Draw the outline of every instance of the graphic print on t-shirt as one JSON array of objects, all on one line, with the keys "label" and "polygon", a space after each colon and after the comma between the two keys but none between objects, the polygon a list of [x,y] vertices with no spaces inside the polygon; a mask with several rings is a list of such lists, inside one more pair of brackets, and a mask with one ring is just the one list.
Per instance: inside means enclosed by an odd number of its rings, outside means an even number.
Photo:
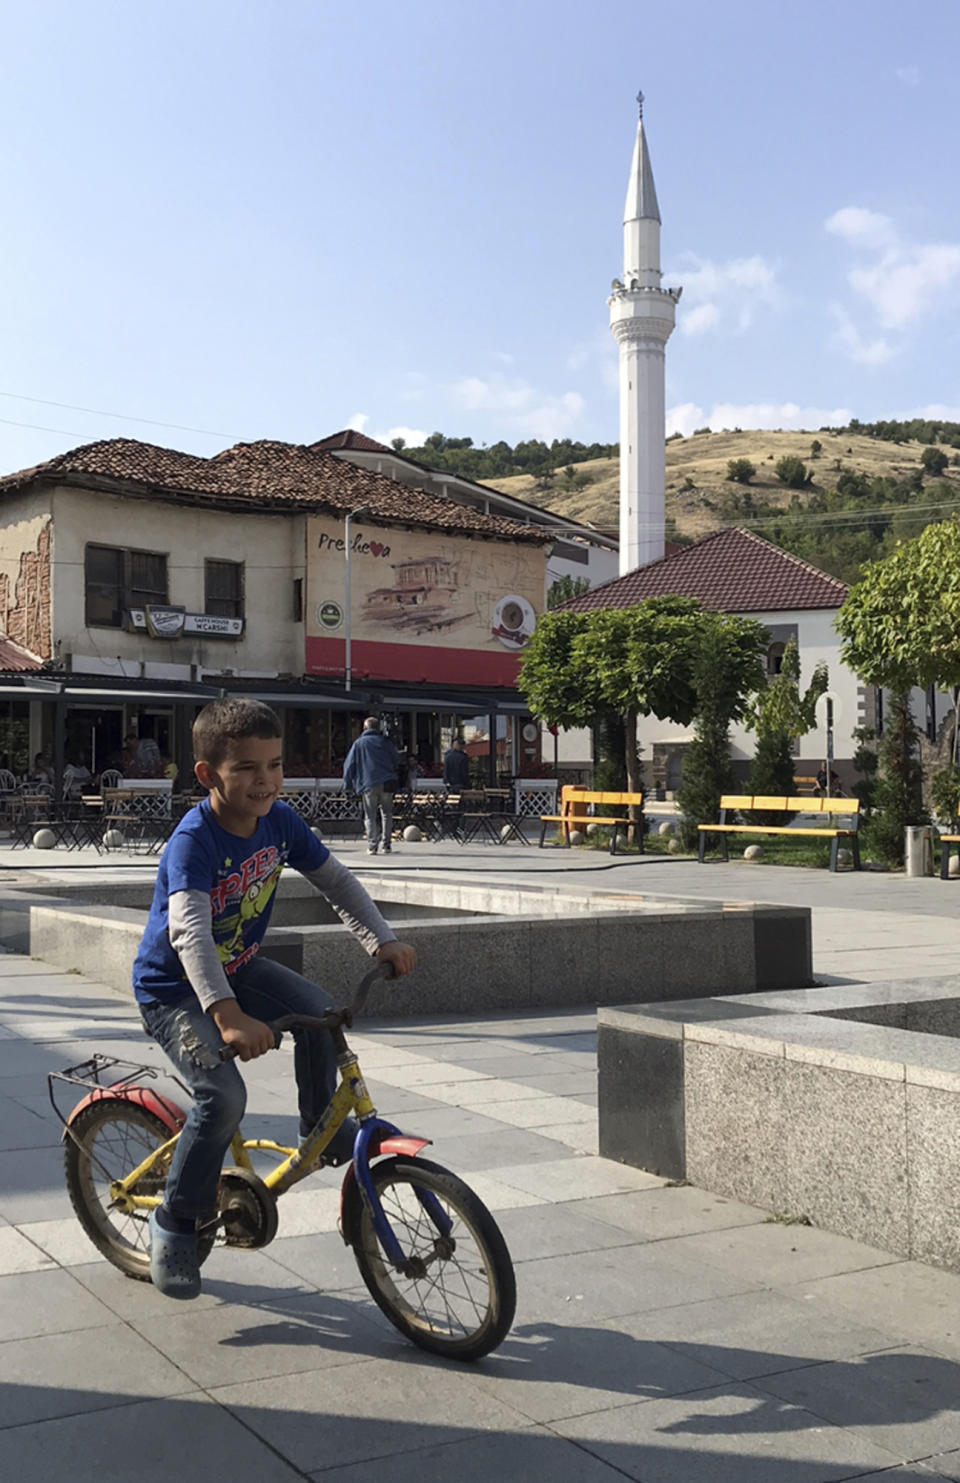
[{"label": "graphic print on t-shirt", "polygon": [[[217,951],[226,972],[232,974],[258,951],[263,932],[259,920],[267,909],[276,890],[287,854],[286,840],[279,850],[273,845],[264,847],[246,858],[239,869],[234,869],[232,858],[226,856],[218,872],[218,880],[211,891],[212,929]],[[247,929],[254,940],[246,942]]]}]

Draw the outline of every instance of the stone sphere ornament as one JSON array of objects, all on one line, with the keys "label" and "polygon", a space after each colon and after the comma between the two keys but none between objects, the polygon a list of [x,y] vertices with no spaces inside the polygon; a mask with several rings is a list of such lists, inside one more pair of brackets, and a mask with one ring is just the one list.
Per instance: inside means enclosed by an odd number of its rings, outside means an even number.
[{"label": "stone sphere ornament", "polygon": [[948,866],[948,877],[953,878],[960,877],[960,855],[951,855]]},{"label": "stone sphere ornament", "polygon": [[745,861],[754,862],[762,860],[764,855],[763,845],[753,844],[746,847],[743,852],[743,857]]},{"label": "stone sphere ornament", "polygon": [[53,831],[48,828],[41,828],[35,832],[32,842],[34,848],[43,850],[55,848],[56,843],[56,837]]},{"label": "stone sphere ornament", "polygon": [[585,834],[577,829],[570,831],[569,838],[569,843],[573,846],[582,845],[585,840]]},{"label": "stone sphere ornament", "polygon": [[673,823],[669,821],[662,821],[658,827],[658,835],[664,837],[668,837],[675,834],[675,827]]},{"label": "stone sphere ornament", "polygon": [[589,823],[586,827],[586,834],[589,838],[595,836],[600,830],[601,826],[596,823]]},{"label": "stone sphere ornament", "polygon": [[837,862],[839,866],[851,866],[853,863],[853,855],[852,850],[842,847],[838,849],[837,858]]},{"label": "stone sphere ornament", "polygon": [[403,840],[413,843],[422,841],[422,833],[418,826],[411,824],[405,827],[403,831]]},{"label": "stone sphere ornament", "polygon": [[677,854],[681,853],[682,848],[680,840],[676,837],[672,837],[668,840],[667,849],[670,854]]},{"label": "stone sphere ornament", "polygon": [[105,849],[122,849],[125,843],[125,837],[122,831],[117,829],[108,829],[104,834],[102,838],[102,844]]}]

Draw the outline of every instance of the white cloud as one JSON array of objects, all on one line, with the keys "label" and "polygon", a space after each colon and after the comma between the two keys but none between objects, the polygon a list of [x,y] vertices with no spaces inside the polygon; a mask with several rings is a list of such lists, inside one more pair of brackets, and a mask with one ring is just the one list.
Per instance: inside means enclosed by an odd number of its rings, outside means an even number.
[{"label": "white cloud", "polygon": [[895,75],[905,86],[915,87],[919,85],[920,77],[920,72],[918,67],[914,65],[909,65],[895,69]]},{"label": "white cloud", "polygon": [[354,414],[346,424],[347,429],[363,432],[365,427],[369,420],[369,415],[364,413],[359,412]]},{"label": "white cloud", "polygon": [[424,445],[427,435],[426,430],[400,425],[388,429],[384,431],[376,431],[370,434],[374,440],[388,446],[397,438],[402,438],[408,447],[420,447]]},{"label": "white cloud", "polygon": [[714,326],[720,317],[720,310],[714,302],[704,302],[680,316],[679,327],[682,333],[689,336],[694,336],[704,332]]},{"label": "white cloud", "polygon": [[779,404],[745,404],[715,403],[707,413],[699,404],[687,403],[668,409],[666,420],[667,436],[678,431],[689,437],[696,427],[708,426],[716,431],[726,428],[758,429],[815,430],[823,426],[846,425],[853,414],[850,409],[807,406],[787,402]]},{"label": "white cloud", "polygon": [[678,315],[678,327],[684,335],[697,335],[719,326],[732,327],[736,333],[744,333],[753,323],[757,309],[762,306],[775,307],[781,299],[776,267],[759,255],[718,263],[689,253],[675,268],[665,275],[665,282],[682,282],[685,302]]},{"label": "white cloud", "polygon": [[897,233],[892,219],[883,214],[859,207],[849,206],[836,211],[824,224],[827,231],[844,239],[854,245],[868,249],[881,249],[889,247],[896,241]]},{"label": "white cloud", "polygon": [[544,394],[522,379],[496,376],[487,380],[477,377],[469,377],[454,384],[451,390],[455,404],[465,411],[496,413],[503,419],[506,437],[508,430],[513,437],[551,439],[570,435],[584,408],[584,398],[576,391],[567,391],[557,395]]},{"label": "white cloud", "polygon": [[[824,224],[827,231],[845,241],[855,251],[868,255],[872,260],[856,262],[847,272],[847,281],[855,294],[867,307],[881,329],[904,330],[923,315],[960,277],[960,244],[948,243],[915,244],[903,239],[889,216],[851,205],[834,213]],[[836,323],[832,344],[861,364],[880,364],[894,356],[897,348],[882,337],[872,338],[859,332],[847,310],[834,304],[830,311]]]},{"label": "white cloud", "polygon": [[832,304],[829,309],[836,325],[832,340],[832,345],[844,352],[852,361],[866,365],[877,365],[885,363],[899,352],[884,338],[865,339],[857,328],[848,312],[840,304]]},{"label": "white cloud", "polygon": [[507,365],[513,365],[515,358],[511,353],[498,350],[493,350],[493,358],[502,364]]},{"label": "white cloud", "polygon": [[895,419],[907,421],[917,418],[946,421],[960,421],[960,405],[953,405],[938,403],[932,403],[897,413]]},{"label": "white cloud", "polygon": [[923,313],[936,297],[960,275],[960,245],[946,244],[931,244],[926,246],[893,249],[883,254],[880,260],[872,266],[854,268],[847,277],[851,285],[871,305],[881,325],[888,328],[902,328]]}]

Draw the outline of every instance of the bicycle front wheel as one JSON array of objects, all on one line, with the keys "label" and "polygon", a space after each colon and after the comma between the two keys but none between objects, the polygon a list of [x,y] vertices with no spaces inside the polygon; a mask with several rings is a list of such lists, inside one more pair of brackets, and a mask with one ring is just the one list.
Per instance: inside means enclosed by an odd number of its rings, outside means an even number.
[{"label": "bicycle front wheel", "polygon": [[[490,1212],[461,1179],[431,1161],[393,1157],[373,1165],[371,1175],[385,1214],[403,1250],[418,1270],[409,1277],[396,1271],[386,1259],[375,1234],[370,1213],[357,1197],[345,1230],[367,1288],[388,1319],[419,1347],[452,1358],[475,1361],[498,1346],[513,1323],[516,1301],[515,1275],[506,1243]],[[442,1237],[419,1197],[418,1189],[434,1196],[453,1225],[449,1237]]]}]

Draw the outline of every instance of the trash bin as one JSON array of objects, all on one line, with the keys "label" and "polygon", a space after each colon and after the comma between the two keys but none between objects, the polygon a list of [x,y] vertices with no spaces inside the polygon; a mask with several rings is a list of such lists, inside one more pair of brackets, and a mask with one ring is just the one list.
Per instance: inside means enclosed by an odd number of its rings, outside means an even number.
[{"label": "trash bin", "polygon": [[933,876],[933,866],[932,827],[928,825],[906,827],[905,833],[905,869],[907,877]]}]

